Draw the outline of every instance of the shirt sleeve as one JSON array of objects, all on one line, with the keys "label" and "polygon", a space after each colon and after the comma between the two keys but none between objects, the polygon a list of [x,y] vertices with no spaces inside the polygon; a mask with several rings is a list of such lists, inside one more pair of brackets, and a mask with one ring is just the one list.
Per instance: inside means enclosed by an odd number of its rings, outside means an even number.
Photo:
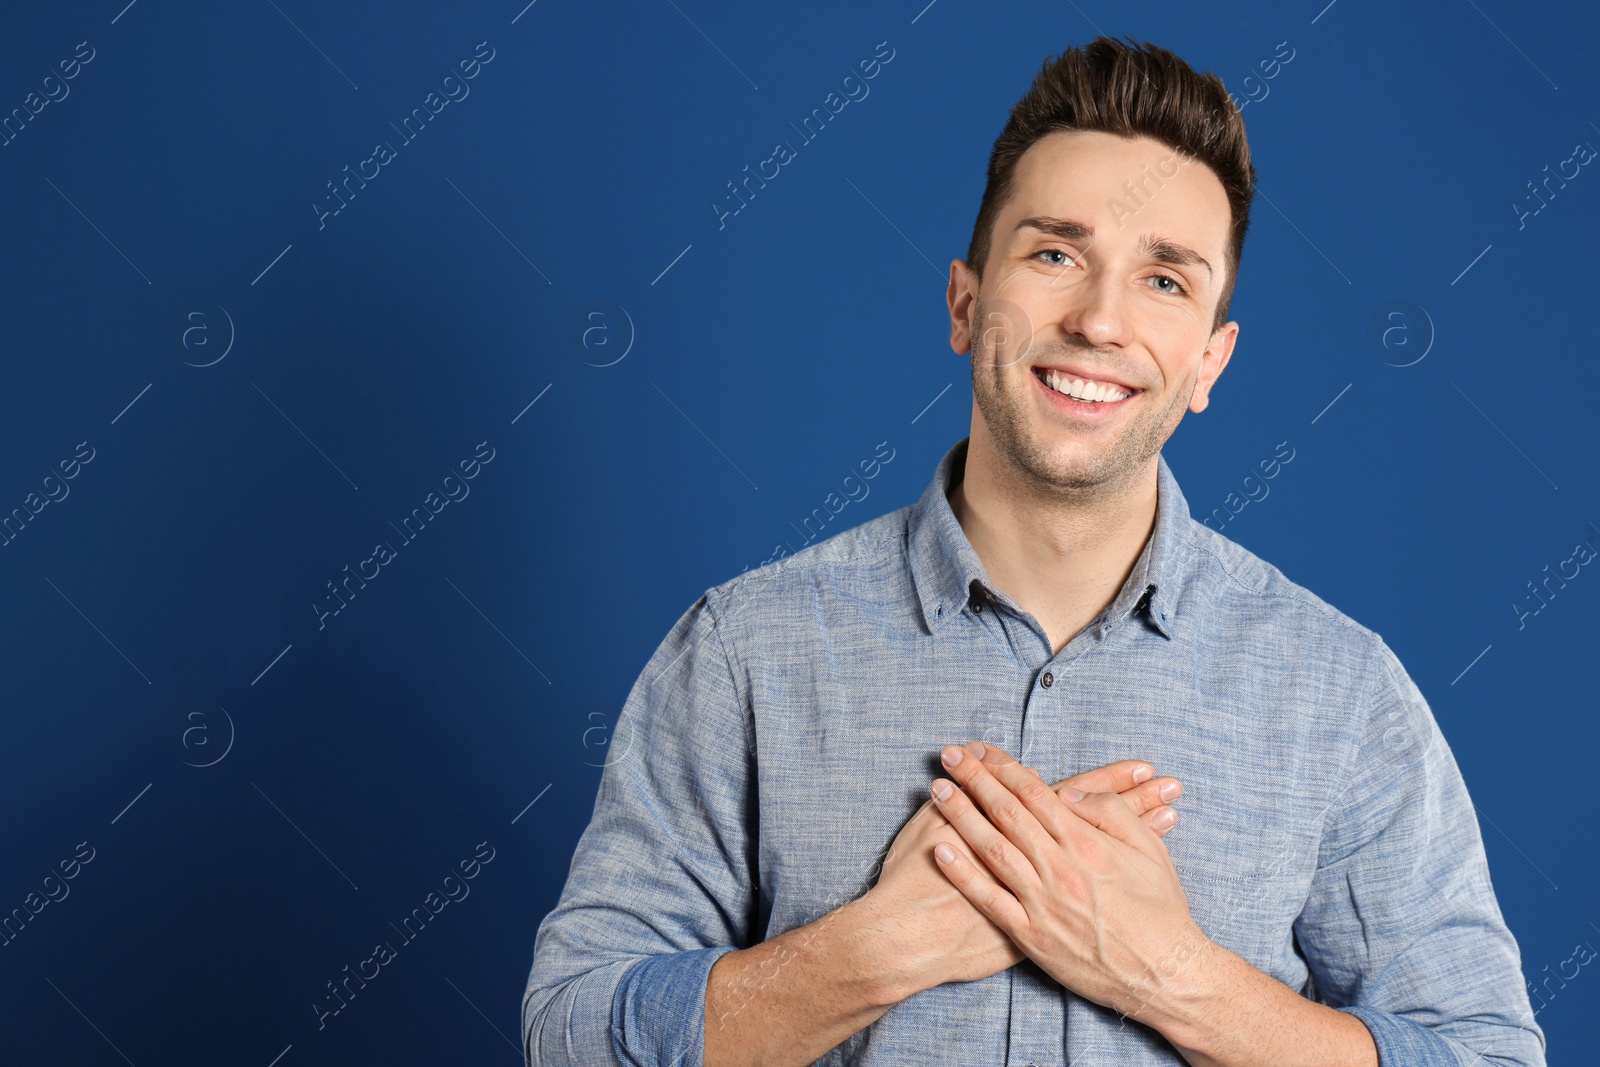
[{"label": "shirt sleeve", "polygon": [[1516,942],[1504,922],[1492,888],[1475,809],[1457,765],[1424,698],[1387,645],[1378,638],[1375,659],[1376,698],[1365,719],[1362,740],[1345,774],[1343,791],[1328,810],[1310,896],[1294,927],[1320,1001],[1359,1018],[1372,1033],[1382,1067],[1478,1064],[1496,1067],[1545,1064],[1545,1036],[1533,1018]]},{"label": "shirt sleeve", "polygon": [[540,924],[521,1017],[527,1062],[548,1065],[671,1067],[702,1062],[707,974],[719,956],[749,943],[757,897],[755,869],[753,729],[707,593],[679,619],[635,681],[612,734],[591,821],[579,839],[559,904]]}]

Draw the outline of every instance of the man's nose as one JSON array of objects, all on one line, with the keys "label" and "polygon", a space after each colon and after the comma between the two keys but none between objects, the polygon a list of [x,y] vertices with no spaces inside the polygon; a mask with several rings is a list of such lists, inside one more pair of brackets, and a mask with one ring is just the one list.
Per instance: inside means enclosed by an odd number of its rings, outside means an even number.
[{"label": "man's nose", "polygon": [[1110,271],[1096,271],[1072,288],[1064,297],[1060,320],[1062,328],[1069,334],[1077,334],[1096,347],[1126,344],[1130,341],[1128,295],[1123,279]]}]

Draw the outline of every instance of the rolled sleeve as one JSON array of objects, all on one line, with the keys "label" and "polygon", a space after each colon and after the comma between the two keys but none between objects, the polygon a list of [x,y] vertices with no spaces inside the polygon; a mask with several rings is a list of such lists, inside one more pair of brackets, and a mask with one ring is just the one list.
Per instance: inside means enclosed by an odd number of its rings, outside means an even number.
[{"label": "rolled sleeve", "polygon": [[1545,1037],[1535,1022],[1521,972],[1520,953],[1496,903],[1474,807],[1458,767],[1424,698],[1387,645],[1378,641],[1373,685],[1374,697],[1340,795],[1329,808],[1309,898],[1294,927],[1320,1001],[1361,1019],[1371,1032],[1383,1067],[1442,1064],[1545,1065]]},{"label": "rolled sleeve", "polygon": [[530,1063],[677,1067],[702,1060],[706,979],[717,957],[749,943],[756,896],[754,837],[750,830],[755,779],[752,726],[707,592],[678,620],[638,677],[616,723],[590,823],[580,838],[559,903],[540,925],[522,1015],[525,1054]]},{"label": "rolled sleeve", "polygon": [[1400,1015],[1367,1006],[1349,1006],[1336,1009],[1360,1019],[1372,1035],[1381,1066],[1405,1065],[1411,1067],[1458,1067],[1462,1062],[1452,1044],[1426,1026]]},{"label": "rolled sleeve", "polygon": [[[620,1053],[639,1048],[652,1048],[656,1057],[640,1063],[678,1065],[700,1063],[703,1057],[703,1037],[705,994],[709,973],[716,960],[734,948],[728,945],[650,957],[628,968],[613,1003],[612,1021],[614,1042]],[[672,1035],[675,1039],[663,1042],[662,1035]]]}]

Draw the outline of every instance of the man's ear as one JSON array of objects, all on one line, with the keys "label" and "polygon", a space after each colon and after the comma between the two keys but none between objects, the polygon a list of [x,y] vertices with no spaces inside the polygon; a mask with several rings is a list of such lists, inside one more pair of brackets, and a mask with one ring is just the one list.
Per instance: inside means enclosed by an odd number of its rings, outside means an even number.
[{"label": "man's ear", "polygon": [[979,280],[962,259],[954,258],[950,266],[950,279],[947,289],[947,303],[949,307],[951,322],[951,347],[956,354],[965,355],[971,352],[974,334],[972,319]]},{"label": "man's ear", "polygon": [[1202,355],[1201,367],[1189,405],[1189,412],[1200,413],[1208,406],[1210,389],[1229,361],[1241,326],[1235,321],[1229,321],[1215,331]]}]

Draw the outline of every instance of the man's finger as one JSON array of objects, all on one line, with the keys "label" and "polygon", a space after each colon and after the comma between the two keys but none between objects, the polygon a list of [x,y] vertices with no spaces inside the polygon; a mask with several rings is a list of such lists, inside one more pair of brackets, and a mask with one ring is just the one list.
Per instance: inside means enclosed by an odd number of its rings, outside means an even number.
[{"label": "man's finger", "polygon": [[[1177,812],[1169,805],[1183,794],[1183,787],[1179,780],[1170,776],[1152,777],[1154,770],[1148,762],[1140,760],[1126,760],[1086,771],[1055,783],[1051,788],[1059,794],[1063,786],[1070,786],[1088,793],[1115,793],[1121,796],[1131,812],[1140,817],[1157,836],[1163,837],[1173,829],[1177,820]],[[1014,792],[1022,789],[1022,781],[1015,776],[1017,771],[1025,771],[1038,779],[1037,770],[1022,764],[996,745],[988,744],[981,760],[997,778],[1007,782]]]},{"label": "man's finger", "polygon": [[1153,778],[1156,773],[1148,762],[1135,759],[1129,759],[1080,773],[1063,781],[1085,792],[1102,792],[1121,793]]},{"label": "man's finger", "polygon": [[1131,814],[1126,803],[1115,795],[1102,793],[1096,794],[1091,793],[1071,805],[1074,813],[1112,838],[1154,858],[1167,859],[1167,854],[1159,836],[1146,821]]},{"label": "man's finger", "polygon": [[971,777],[965,757],[958,766],[945,765],[957,782],[967,791],[989,820],[1036,864],[1044,859],[1039,850],[1047,841],[1052,845],[1062,840],[1068,824],[1076,821],[1061,796],[1043,781],[1036,769],[1026,766],[996,746],[975,742],[968,747],[948,746],[943,755],[977,756],[971,767],[983,768]]},{"label": "man's finger", "polygon": [[1038,882],[1035,861],[991,821],[989,813],[979,807],[959,784],[970,786],[975,778],[983,777],[987,788],[1004,789],[975,767],[980,760],[963,760],[962,775],[953,782],[944,778],[935,779],[931,788],[936,803],[951,825],[993,876],[1016,893],[1023,894]]},{"label": "man's finger", "polygon": [[1025,926],[1027,918],[1026,910],[1011,892],[996,880],[986,868],[945,844],[938,844],[933,851],[935,864],[974,907],[1008,936]]},{"label": "man's finger", "polygon": [[[1124,793],[1141,785],[1148,785],[1155,776],[1155,771],[1146,760],[1128,759],[1085,771],[1056,783],[1052,787],[1058,790],[1062,784],[1070,785],[1085,792],[1101,792]],[[1018,762],[1013,757],[996,745],[986,743],[983,761],[994,768]]]},{"label": "man's finger", "polygon": [[[1136,815],[1145,815],[1177,800],[1183,793],[1182,784],[1175,778],[1164,776],[1118,792],[1131,811]],[[1056,783],[1054,788],[1059,795],[1064,786],[1073,786],[1085,792],[1108,792],[1085,789],[1076,778]]]}]

